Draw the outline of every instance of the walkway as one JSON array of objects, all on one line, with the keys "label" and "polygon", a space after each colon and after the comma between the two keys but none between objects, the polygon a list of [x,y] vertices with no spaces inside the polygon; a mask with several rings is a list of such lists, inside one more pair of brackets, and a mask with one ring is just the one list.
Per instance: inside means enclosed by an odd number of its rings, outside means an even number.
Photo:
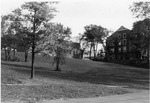
[{"label": "walkway", "polygon": [[120,95],[109,96],[103,97],[94,98],[90,98],[74,99],[62,99],[54,100],[46,101],[48,100],[42,101],[37,102],[40,103],[148,103],[150,102],[149,99],[149,91],[144,91],[144,92],[128,94]]}]

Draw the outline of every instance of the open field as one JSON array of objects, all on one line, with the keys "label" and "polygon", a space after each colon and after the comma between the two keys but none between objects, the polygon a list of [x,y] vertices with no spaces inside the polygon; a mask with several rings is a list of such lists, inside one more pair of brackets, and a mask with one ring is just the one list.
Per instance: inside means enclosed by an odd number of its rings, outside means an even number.
[{"label": "open field", "polygon": [[[35,66],[35,79],[31,80],[29,79],[30,75],[30,64],[31,66],[30,59],[31,61],[30,55],[28,62],[10,62],[2,61],[1,64],[2,80],[1,78],[2,86],[2,101],[16,100],[33,101],[37,101],[43,99],[47,99],[70,98],[83,98],[103,96],[128,93],[135,92],[131,89],[149,90],[149,70],[141,68],[138,68],[120,65],[116,64],[99,62],[95,62],[87,60],[72,59],[68,58],[67,59],[67,64],[62,66],[61,67],[62,71],[61,72],[57,72],[53,71],[55,68],[55,66],[52,66],[51,61],[52,63],[52,58],[50,59],[46,59],[39,55],[36,55]],[[23,60],[23,56],[24,57],[22,53],[17,53],[17,57]],[[2,56],[3,58],[3,53]]]}]

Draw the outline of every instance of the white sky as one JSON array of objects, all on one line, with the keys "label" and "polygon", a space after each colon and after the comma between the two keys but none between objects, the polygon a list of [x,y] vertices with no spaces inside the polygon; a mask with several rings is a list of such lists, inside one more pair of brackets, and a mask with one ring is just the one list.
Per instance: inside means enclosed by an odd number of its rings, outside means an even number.
[{"label": "white sky", "polygon": [[[84,31],[84,26],[91,24],[95,24],[100,25],[104,27],[112,30],[115,31],[122,25],[129,29],[132,29],[133,22],[137,21],[139,19],[134,18],[134,17],[129,9],[129,6],[132,5],[133,1],[141,1],[139,0],[60,0],[60,3],[57,4],[56,7],[59,12],[57,13],[56,14],[55,18],[51,21],[55,22],[59,22],[66,26],[70,27],[72,30],[72,36],[76,36],[80,33],[83,33]],[[0,3],[1,9],[1,15],[4,15],[9,13],[16,8],[20,7],[21,4],[30,0],[1,0]],[[55,1],[57,0],[52,0]]]}]

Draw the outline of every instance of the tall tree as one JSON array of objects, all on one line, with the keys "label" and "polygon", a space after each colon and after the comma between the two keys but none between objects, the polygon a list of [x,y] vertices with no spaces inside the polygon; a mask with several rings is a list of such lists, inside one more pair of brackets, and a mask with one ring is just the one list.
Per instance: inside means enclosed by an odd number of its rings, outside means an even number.
[{"label": "tall tree", "polygon": [[11,15],[6,15],[1,17],[2,19],[1,24],[2,25],[1,28],[2,39],[1,37],[2,41],[2,48],[6,49],[5,50],[5,60],[7,60],[11,59],[10,55],[12,47],[14,50],[12,51],[14,51],[13,55],[13,59],[15,59],[15,50],[17,42],[17,38],[15,34],[16,34],[15,29],[14,27],[13,29],[13,24],[12,20],[13,16]]},{"label": "tall tree", "polygon": [[[89,43],[90,41],[90,59],[91,57],[91,51],[93,46],[94,56],[94,60],[96,56],[96,50],[97,52],[98,43],[104,44],[103,43],[104,39],[108,34],[108,30],[107,29],[100,26],[94,25],[88,25],[90,26],[85,26],[85,31],[83,36],[84,40],[88,41]],[[96,46],[95,48],[96,43],[97,45],[97,47]]]},{"label": "tall tree", "polygon": [[149,52],[148,54],[149,50],[149,45],[150,31],[150,19],[145,19],[134,23],[133,27],[134,37],[134,43],[139,45],[136,45],[136,48],[140,50],[142,55],[146,53],[147,53],[147,57],[149,57]]},{"label": "tall tree", "polygon": [[135,34],[135,39],[138,39],[134,41],[136,42],[137,40],[139,41],[138,45],[139,43],[139,47],[138,47],[141,51],[141,52],[145,53],[143,52],[147,51],[147,56],[149,61],[149,46],[150,30],[150,2],[134,2],[132,6],[130,6],[130,9],[133,14],[134,15],[138,18],[144,18],[144,20],[136,22],[133,25],[133,31]]},{"label": "tall tree", "polygon": [[8,37],[5,35],[9,33],[7,31],[8,27],[7,18],[9,17],[5,16],[1,16],[1,49],[2,47],[5,51],[5,60],[7,60],[7,50],[6,49],[8,45]]},{"label": "tall tree", "polygon": [[12,43],[13,50],[13,54],[15,59],[15,48],[16,50],[17,46],[19,44],[18,40],[21,38],[18,38],[17,34],[21,33],[20,32],[21,27],[22,27],[21,23],[22,19],[20,16],[21,16],[21,9],[17,8],[19,9],[15,9],[15,10],[11,12],[13,13],[8,15],[9,17],[10,23],[11,21],[10,28],[13,32],[11,33],[16,36],[13,37],[15,37],[14,40],[13,45]]},{"label": "tall tree", "polygon": [[35,49],[39,40],[41,39],[41,35],[44,34],[44,27],[47,22],[48,22],[54,17],[53,12],[57,11],[51,6],[50,7],[50,3],[46,2],[27,2],[21,6],[21,10],[23,11],[21,16],[23,16],[28,24],[26,28],[30,31],[24,32],[30,34],[31,36],[31,42],[32,54],[31,71],[31,78],[35,77],[34,76],[34,65],[35,53]]},{"label": "tall tree", "polygon": [[104,44],[104,41],[105,39],[108,35],[109,31],[107,29],[100,26],[96,26],[94,31],[95,41],[96,43],[95,54],[97,54],[98,44],[101,43],[99,44]]},{"label": "tall tree", "polygon": [[90,42],[90,53],[89,58],[91,59],[92,48],[94,44],[94,36],[92,32],[93,28],[94,25],[87,25],[89,26],[85,26],[85,31],[82,38],[88,42],[89,44]]}]

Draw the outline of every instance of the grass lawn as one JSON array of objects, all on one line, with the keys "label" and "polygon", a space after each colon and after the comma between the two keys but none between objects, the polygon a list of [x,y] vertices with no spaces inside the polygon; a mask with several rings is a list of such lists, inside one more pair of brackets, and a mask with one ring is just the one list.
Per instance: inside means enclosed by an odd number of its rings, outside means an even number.
[{"label": "grass lawn", "polygon": [[[67,62],[66,65],[61,66],[62,71],[60,72],[53,71],[55,68],[55,66],[52,66],[51,61],[52,63],[52,58],[48,59],[46,59],[39,55],[36,55],[35,66],[35,79],[31,80],[29,79],[30,75],[31,56],[29,54],[28,62],[8,62],[2,60],[1,64],[1,75],[2,101],[16,100],[31,101],[37,101],[43,99],[47,99],[70,98],[85,98],[92,97],[103,96],[128,93],[132,92],[131,88],[136,89],[149,89],[149,70],[141,68],[138,68],[126,66],[115,64],[109,63],[97,62],[86,60],[73,59],[67,58]],[[17,57],[24,61],[24,55],[21,53],[16,53]],[[2,59],[3,57],[3,51],[2,53]],[[117,86],[118,87],[113,87],[113,86]]]}]

